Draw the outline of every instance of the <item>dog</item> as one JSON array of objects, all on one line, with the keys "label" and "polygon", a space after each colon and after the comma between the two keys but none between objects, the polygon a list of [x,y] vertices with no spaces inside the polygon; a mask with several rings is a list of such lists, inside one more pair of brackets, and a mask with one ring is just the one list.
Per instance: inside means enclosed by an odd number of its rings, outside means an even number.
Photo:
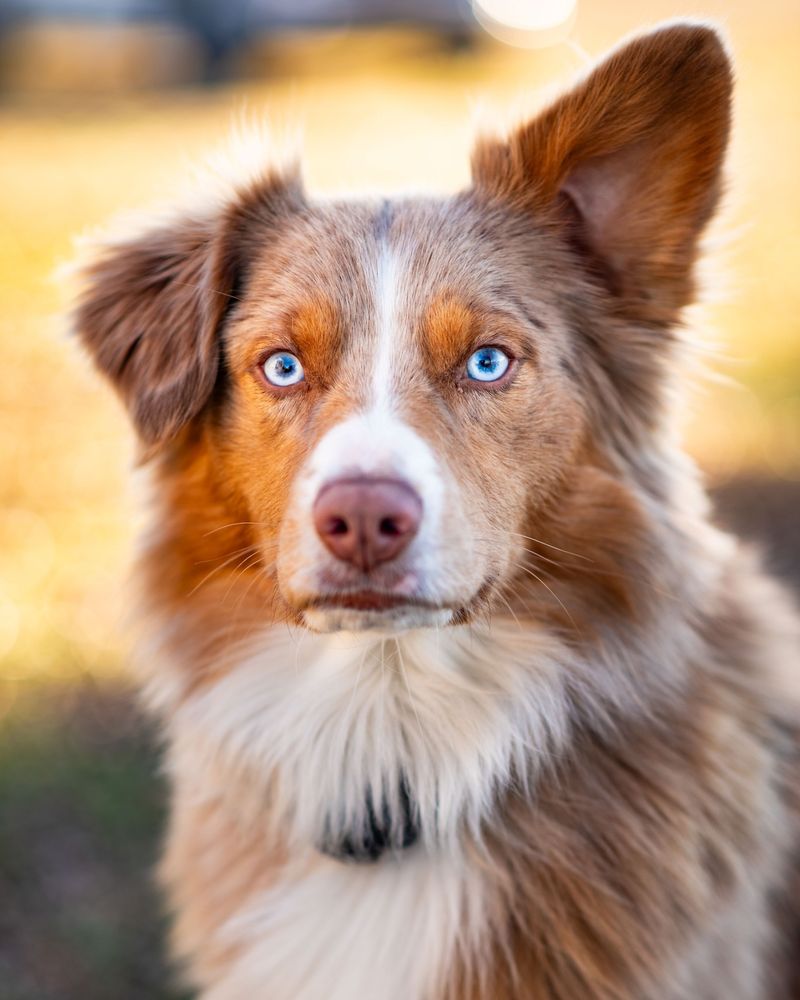
[{"label": "dog", "polygon": [[102,246],[84,270],[74,329],[131,414],[150,477],[153,510],[137,568],[144,696],[162,721],[173,797],[161,875],[174,912],[173,953],[203,1000],[789,1000],[800,996],[800,919],[797,670],[800,630],[789,600],[748,549],[713,526],[699,478],[674,433],[686,351],[680,316],[694,297],[701,237],[718,203],[731,118],[732,64],[715,28],[680,21],[626,41],[556,102],[505,137],[483,137],[474,148],[471,186],[451,197],[318,203],[307,199],[296,171],[270,167],[211,207]]}]

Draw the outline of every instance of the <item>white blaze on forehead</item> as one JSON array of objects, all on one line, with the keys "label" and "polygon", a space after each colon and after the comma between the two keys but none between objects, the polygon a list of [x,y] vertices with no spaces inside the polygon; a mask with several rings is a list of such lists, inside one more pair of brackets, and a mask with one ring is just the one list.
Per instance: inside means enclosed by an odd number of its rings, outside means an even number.
[{"label": "white blaze on forehead", "polygon": [[306,488],[311,491],[342,475],[378,475],[402,477],[420,493],[427,515],[438,517],[442,490],[440,464],[428,443],[401,417],[399,401],[401,386],[397,377],[402,368],[402,353],[410,350],[410,330],[403,327],[400,303],[404,265],[400,252],[381,240],[373,272],[375,313],[369,356],[368,387],[364,409],[353,413],[331,428],[317,444],[305,473]]},{"label": "white blaze on forehead", "polygon": [[376,303],[376,334],[372,380],[371,404],[377,409],[392,409],[392,391],[393,373],[396,368],[396,355],[404,332],[400,328],[400,320],[398,306],[400,267],[396,252],[382,242],[378,258],[375,293]]}]

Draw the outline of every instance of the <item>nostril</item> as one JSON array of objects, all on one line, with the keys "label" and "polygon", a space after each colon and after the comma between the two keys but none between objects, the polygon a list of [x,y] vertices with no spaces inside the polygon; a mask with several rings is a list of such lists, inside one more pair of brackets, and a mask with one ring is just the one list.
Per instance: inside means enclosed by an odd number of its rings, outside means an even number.
[{"label": "nostril", "polygon": [[403,533],[400,525],[396,519],[391,517],[383,517],[379,523],[379,533],[383,535],[395,537]]},{"label": "nostril", "polygon": [[348,523],[344,518],[338,517],[334,517],[329,520],[327,527],[327,534],[332,535],[343,535],[348,533],[350,529]]}]

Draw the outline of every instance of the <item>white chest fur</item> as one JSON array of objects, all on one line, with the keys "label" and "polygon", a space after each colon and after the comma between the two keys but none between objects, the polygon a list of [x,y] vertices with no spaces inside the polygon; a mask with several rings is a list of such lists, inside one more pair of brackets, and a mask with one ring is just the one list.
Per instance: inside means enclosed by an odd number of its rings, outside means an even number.
[{"label": "white chest fur", "polygon": [[239,949],[239,959],[203,997],[209,1000],[415,1000],[441,995],[452,963],[459,951],[474,955],[485,918],[484,883],[457,854],[443,853],[431,855],[416,847],[400,858],[388,857],[373,865],[347,864],[318,855],[287,870],[283,879],[268,892],[250,901],[246,909],[222,930],[222,936]]},{"label": "white chest fur", "polygon": [[[203,1000],[423,1000],[439,994],[457,953],[479,955],[489,900],[480,863],[469,864],[466,841],[480,842],[481,829],[505,787],[535,779],[537,766],[566,747],[574,692],[594,702],[597,718],[612,700],[632,711],[639,702],[632,677],[660,684],[658,670],[640,671],[636,655],[625,655],[608,636],[602,661],[576,657],[553,635],[537,627],[504,623],[490,627],[460,627],[383,637],[370,633],[321,635],[278,627],[260,634],[241,647],[219,678],[187,697],[172,712],[170,765],[183,795],[224,803],[225,812],[268,841],[272,822],[290,860],[266,889],[248,894],[216,934],[219,943],[233,945],[236,957]],[[365,803],[383,801],[391,814],[399,807],[401,775],[416,806],[420,841],[406,852],[385,855],[375,864],[347,864],[314,850],[330,833],[345,835],[365,823]]]},{"label": "white chest fur", "polygon": [[[241,822],[264,825],[271,816],[289,845],[290,863],[266,892],[251,896],[219,932],[220,942],[234,945],[239,959],[207,994],[208,1000],[421,1000],[437,992],[458,949],[475,954],[485,910],[483,877],[469,865],[460,846],[465,829],[476,838],[504,785],[530,775],[537,759],[543,759],[564,741],[567,722],[563,647],[546,633],[513,625],[508,628],[456,628],[384,638],[369,634],[324,636],[274,629],[251,643],[222,678],[185,701],[173,716],[171,762],[175,780],[199,797],[223,798]],[[388,854],[375,864],[349,864],[320,855],[313,847],[329,832],[344,834],[363,824],[367,797],[397,807],[399,774],[404,777],[418,810],[420,843],[397,856]]]},{"label": "white chest fur", "polygon": [[429,848],[455,848],[465,827],[476,834],[499,789],[530,774],[531,763],[561,745],[566,727],[564,652],[559,643],[541,631],[515,629],[490,631],[465,628],[405,633],[397,639],[371,635],[290,633],[281,627],[259,637],[222,678],[185,702],[173,717],[173,763],[183,773],[218,775],[224,786],[253,789],[262,808],[267,798],[284,834],[298,851],[365,826],[367,802],[384,803],[390,815],[402,813],[400,780],[406,782],[416,808],[422,843]]}]

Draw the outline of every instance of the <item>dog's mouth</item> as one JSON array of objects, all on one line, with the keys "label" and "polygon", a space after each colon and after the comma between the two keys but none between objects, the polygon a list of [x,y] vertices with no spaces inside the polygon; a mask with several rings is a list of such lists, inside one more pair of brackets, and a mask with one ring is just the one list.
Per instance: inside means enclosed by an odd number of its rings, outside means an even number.
[{"label": "dog's mouth", "polygon": [[305,602],[301,612],[302,622],[313,631],[323,632],[348,631],[381,631],[396,632],[419,628],[444,626],[453,619],[453,609],[445,605],[417,597],[368,588],[334,591],[316,595]]},{"label": "dog's mouth", "polygon": [[334,609],[381,612],[414,608],[433,610],[443,610],[441,606],[432,602],[403,595],[389,593],[379,590],[362,589],[319,596],[309,601],[303,610],[318,609]]},{"label": "dog's mouth", "polygon": [[325,592],[308,598],[299,611],[305,625],[315,631],[326,632],[344,629],[349,631],[374,630],[402,631],[410,629],[460,624],[470,621],[476,609],[480,607],[493,585],[493,580],[487,580],[470,601],[446,603],[369,587]]}]

